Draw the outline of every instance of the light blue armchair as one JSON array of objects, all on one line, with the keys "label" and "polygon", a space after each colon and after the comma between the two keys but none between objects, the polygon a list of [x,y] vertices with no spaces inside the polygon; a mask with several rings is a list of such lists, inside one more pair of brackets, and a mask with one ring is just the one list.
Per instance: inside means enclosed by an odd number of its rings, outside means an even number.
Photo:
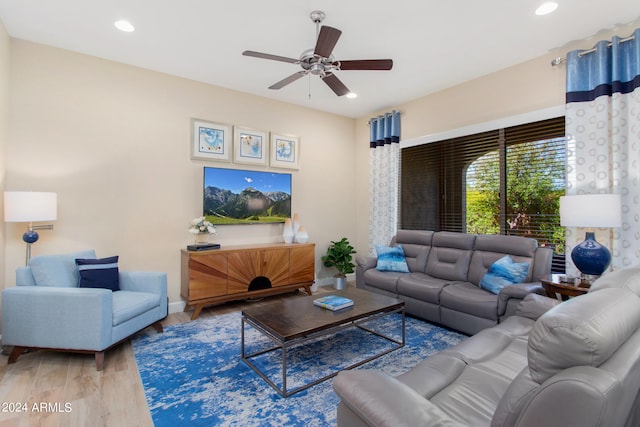
[{"label": "light blue armchair", "polygon": [[[91,275],[104,266],[96,258],[93,250],[60,255],[44,255],[32,258],[28,267],[19,267],[16,272],[16,286],[2,290],[2,346],[13,346],[7,363],[14,363],[26,349],[42,349],[88,353],[94,353],[97,370],[103,370],[104,352],[142,329],[152,325],[158,332],[164,332],[160,320],[166,317],[168,306],[166,272],[128,272],[112,269],[120,290],[86,287],[86,281],[80,285],[81,277],[75,259],[88,259],[90,265],[86,271]],[[110,267],[117,268],[117,258],[114,266],[111,262]]]}]

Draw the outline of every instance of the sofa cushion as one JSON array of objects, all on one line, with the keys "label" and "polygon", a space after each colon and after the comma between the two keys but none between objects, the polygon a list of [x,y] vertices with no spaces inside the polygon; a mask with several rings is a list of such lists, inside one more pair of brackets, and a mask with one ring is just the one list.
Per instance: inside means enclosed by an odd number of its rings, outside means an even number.
[{"label": "sofa cushion", "polygon": [[494,294],[498,294],[503,287],[523,282],[526,278],[529,270],[530,264],[526,262],[518,263],[514,262],[508,254],[493,263],[480,282],[480,288],[484,289]]},{"label": "sofa cushion", "polygon": [[497,321],[498,317],[497,308],[497,302],[498,296],[484,290],[473,284],[466,282],[453,284],[444,287],[440,295],[440,305],[450,309],[483,318]]},{"label": "sofa cushion", "polygon": [[425,272],[434,277],[449,280],[466,281],[473,247],[476,236],[468,234],[449,232],[438,232],[433,235],[431,251],[428,258]]},{"label": "sofa cushion", "polygon": [[408,267],[411,272],[424,272],[431,247],[432,238],[434,234],[434,231],[416,230],[398,230],[397,234],[392,240],[391,245],[401,244],[405,253],[405,257]]},{"label": "sofa cushion", "polygon": [[640,326],[640,298],[627,289],[603,289],[597,292],[589,293],[566,301],[553,308],[539,318],[530,335],[528,349],[528,357],[532,378],[540,384],[557,373],[573,366],[590,366],[597,367],[610,357]]},{"label": "sofa cushion", "polygon": [[120,290],[119,282],[118,255],[110,257],[97,259],[76,259],[75,261],[79,271],[80,279],[79,287],[83,288],[104,288],[116,291]]},{"label": "sofa cushion", "polygon": [[396,245],[398,246],[390,246],[376,245],[377,258],[378,258],[376,269],[380,271],[391,271],[395,272],[410,273],[405,258],[405,254],[401,244]]},{"label": "sofa cushion", "polygon": [[160,295],[147,292],[121,291],[113,292],[113,312],[112,325],[115,326],[119,325],[144,313],[160,305]]},{"label": "sofa cushion", "polygon": [[78,287],[79,281],[79,274],[75,263],[75,259],[80,258],[96,258],[95,250],[87,250],[67,254],[43,255],[36,256],[30,259],[29,263],[35,282],[37,286],[68,287]]},{"label": "sofa cushion", "polygon": [[440,294],[443,288],[448,285],[454,283],[461,283],[454,281],[448,281],[434,278],[423,273],[413,273],[401,276],[397,282],[397,290],[398,294],[434,304],[440,304]]},{"label": "sofa cushion", "polygon": [[376,269],[372,269],[366,270],[364,274],[364,280],[366,284],[372,287],[381,289],[394,294],[397,294],[397,282],[398,278],[403,276],[408,273],[388,272],[382,272]]}]

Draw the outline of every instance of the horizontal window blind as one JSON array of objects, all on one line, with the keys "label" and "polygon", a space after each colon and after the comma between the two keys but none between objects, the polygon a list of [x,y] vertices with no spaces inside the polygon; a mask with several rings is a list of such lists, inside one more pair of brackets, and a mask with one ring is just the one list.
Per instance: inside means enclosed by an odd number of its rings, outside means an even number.
[{"label": "horizontal window blind", "polygon": [[565,191],[566,142],[563,117],[550,119],[406,148],[401,151],[400,227],[406,229],[422,229],[476,233],[521,235],[536,238],[541,245],[550,245],[562,252],[564,248],[564,229],[559,226],[559,198]]}]

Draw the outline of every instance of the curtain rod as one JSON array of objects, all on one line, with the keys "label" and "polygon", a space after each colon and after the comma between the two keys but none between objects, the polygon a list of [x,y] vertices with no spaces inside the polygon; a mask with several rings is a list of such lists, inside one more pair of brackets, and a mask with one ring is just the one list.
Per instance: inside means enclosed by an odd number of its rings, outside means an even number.
[{"label": "curtain rod", "polygon": [[[551,61],[551,65],[555,67],[566,61],[566,56],[564,57],[559,57],[555,58]],[[580,57],[587,54],[592,53],[596,51],[596,47],[580,52],[578,55]],[[631,36],[624,38],[619,39],[620,43],[633,40],[635,39],[635,35],[631,35]],[[611,47],[612,46],[612,42],[607,43],[607,47]]]},{"label": "curtain rod", "polygon": [[[391,111],[397,113],[401,116],[405,114],[404,113],[403,111],[393,110]],[[371,126],[371,120],[367,120],[367,125]],[[383,115],[388,113],[386,113],[378,115],[381,116],[385,116]],[[378,117],[374,118],[377,119],[377,118]]]}]

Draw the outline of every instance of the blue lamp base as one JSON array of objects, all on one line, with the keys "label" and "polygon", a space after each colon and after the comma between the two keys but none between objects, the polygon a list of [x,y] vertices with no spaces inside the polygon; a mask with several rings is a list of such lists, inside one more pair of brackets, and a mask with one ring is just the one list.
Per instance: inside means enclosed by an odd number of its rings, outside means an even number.
[{"label": "blue lamp base", "polygon": [[611,260],[611,253],[607,248],[596,241],[594,232],[586,232],[586,236],[585,240],[574,248],[571,253],[571,257],[574,264],[583,275],[590,276],[600,276],[609,267]]},{"label": "blue lamp base", "polygon": [[32,229],[31,230],[31,226],[30,229],[23,234],[23,240],[26,244],[26,250],[25,265],[28,266],[29,264],[30,259],[31,255],[31,245],[37,241],[39,237],[38,233]]},{"label": "blue lamp base", "polygon": [[23,234],[23,241],[28,244],[30,244],[34,243],[38,240],[39,236],[37,232],[32,230],[29,230]]}]

